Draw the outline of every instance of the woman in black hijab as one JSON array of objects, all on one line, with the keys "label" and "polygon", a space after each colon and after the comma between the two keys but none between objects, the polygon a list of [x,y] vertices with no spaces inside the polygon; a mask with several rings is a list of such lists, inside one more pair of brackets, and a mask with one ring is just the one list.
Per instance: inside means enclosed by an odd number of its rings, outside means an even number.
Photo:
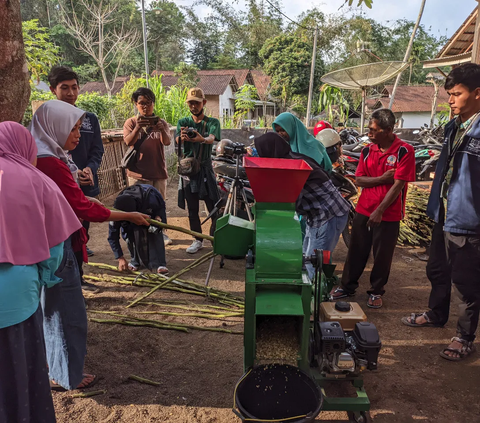
[{"label": "woman in black hijab", "polygon": [[[306,233],[303,246],[303,253],[307,256],[312,255],[315,249],[333,252],[340,236],[347,223],[350,205],[334,186],[328,174],[314,159],[302,154],[292,152],[289,143],[276,133],[271,132],[255,139],[255,147],[260,157],[299,160],[303,160],[313,168],[296,202],[296,212],[306,220]],[[311,279],[314,275],[314,270],[311,265],[307,265],[307,270]]]}]

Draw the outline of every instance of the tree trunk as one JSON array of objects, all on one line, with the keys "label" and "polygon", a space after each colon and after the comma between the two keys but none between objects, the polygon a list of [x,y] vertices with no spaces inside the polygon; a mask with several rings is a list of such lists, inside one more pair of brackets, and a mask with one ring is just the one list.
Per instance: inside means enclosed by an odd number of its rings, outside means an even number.
[{"label": "tree trunk", "polygon": [[0,37],[0,121],[13,121],[20,122],[27,107],[30,95],[29,74],[25,55],[22,32],[22,27],[20,11],[20,0],[7,0],[0,2],[0,29],[1,27]]}]

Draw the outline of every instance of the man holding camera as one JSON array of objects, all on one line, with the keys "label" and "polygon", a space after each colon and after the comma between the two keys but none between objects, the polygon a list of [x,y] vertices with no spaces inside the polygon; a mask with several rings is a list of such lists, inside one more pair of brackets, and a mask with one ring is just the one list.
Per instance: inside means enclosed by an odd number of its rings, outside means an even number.
[{"label": "man holding camera", "polygon": [[[220,198],[213,169],[211,158],[213,142],[221,140],[221,129],[219,119],[209,118],[205,115],[204,108],[207,101],[201,88],[193,88],[188,91],[187,102],[191,113],[190,117],[180,119],[177,126],[177,133],[178,153],[181,158],[183,144],[183,158],[197,158],[200,164],[198,171],[187,175],[180,175],[179,184],[178,206],[184,210],[186,202],[189,217],[190,229],[195,232],[202,233],[199,215],[199,209],[200,199],[205,202],[207,209],[211,212]],[[185,252],[193,255],[203,248],[203,240],[197,237]],[[217,216],[216,212],[212,217],[210,234],[213,235]]]},{"label": "man holding camera", "polygon": [[129,186],[136,184],[146,184],[154,186],[161,194],[164,200],[166,199],[166,191],[168,176],[165,160],[165,154],[164,147],[170,145],[171,141],[168,123],[154,115],[155,94],[148,88],[139,88],[132,95],[132,101],[135,105],[139,113],[138,117],[129,118],[125,123],[123,129],[125,143],[129,146],[136,146],[137,150],[137,159],[134,165],[129,167],[127,171],[128,181]]}]

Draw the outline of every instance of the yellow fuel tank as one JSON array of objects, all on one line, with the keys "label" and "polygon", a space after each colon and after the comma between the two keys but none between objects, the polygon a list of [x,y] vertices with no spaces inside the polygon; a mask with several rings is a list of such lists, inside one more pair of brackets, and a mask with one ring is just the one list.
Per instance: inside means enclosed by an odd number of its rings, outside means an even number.
[{"label": "yellow fuel tank", "polygon": [[322,302],[320,305],[320,321],[335,321],[340,323],[344,331],[353,331],[356,323],[366,321],[367,317],[358,303],[354,302]]}]

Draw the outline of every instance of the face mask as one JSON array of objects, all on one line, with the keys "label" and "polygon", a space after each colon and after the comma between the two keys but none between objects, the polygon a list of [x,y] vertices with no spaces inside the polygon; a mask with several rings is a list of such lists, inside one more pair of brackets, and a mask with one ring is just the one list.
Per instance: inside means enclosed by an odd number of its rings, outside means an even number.
[{"label": "face mask", "polygon": [[198,117],[204,113],[204,109],[203,107],[199,113],[191,113],[195,116]]}]

